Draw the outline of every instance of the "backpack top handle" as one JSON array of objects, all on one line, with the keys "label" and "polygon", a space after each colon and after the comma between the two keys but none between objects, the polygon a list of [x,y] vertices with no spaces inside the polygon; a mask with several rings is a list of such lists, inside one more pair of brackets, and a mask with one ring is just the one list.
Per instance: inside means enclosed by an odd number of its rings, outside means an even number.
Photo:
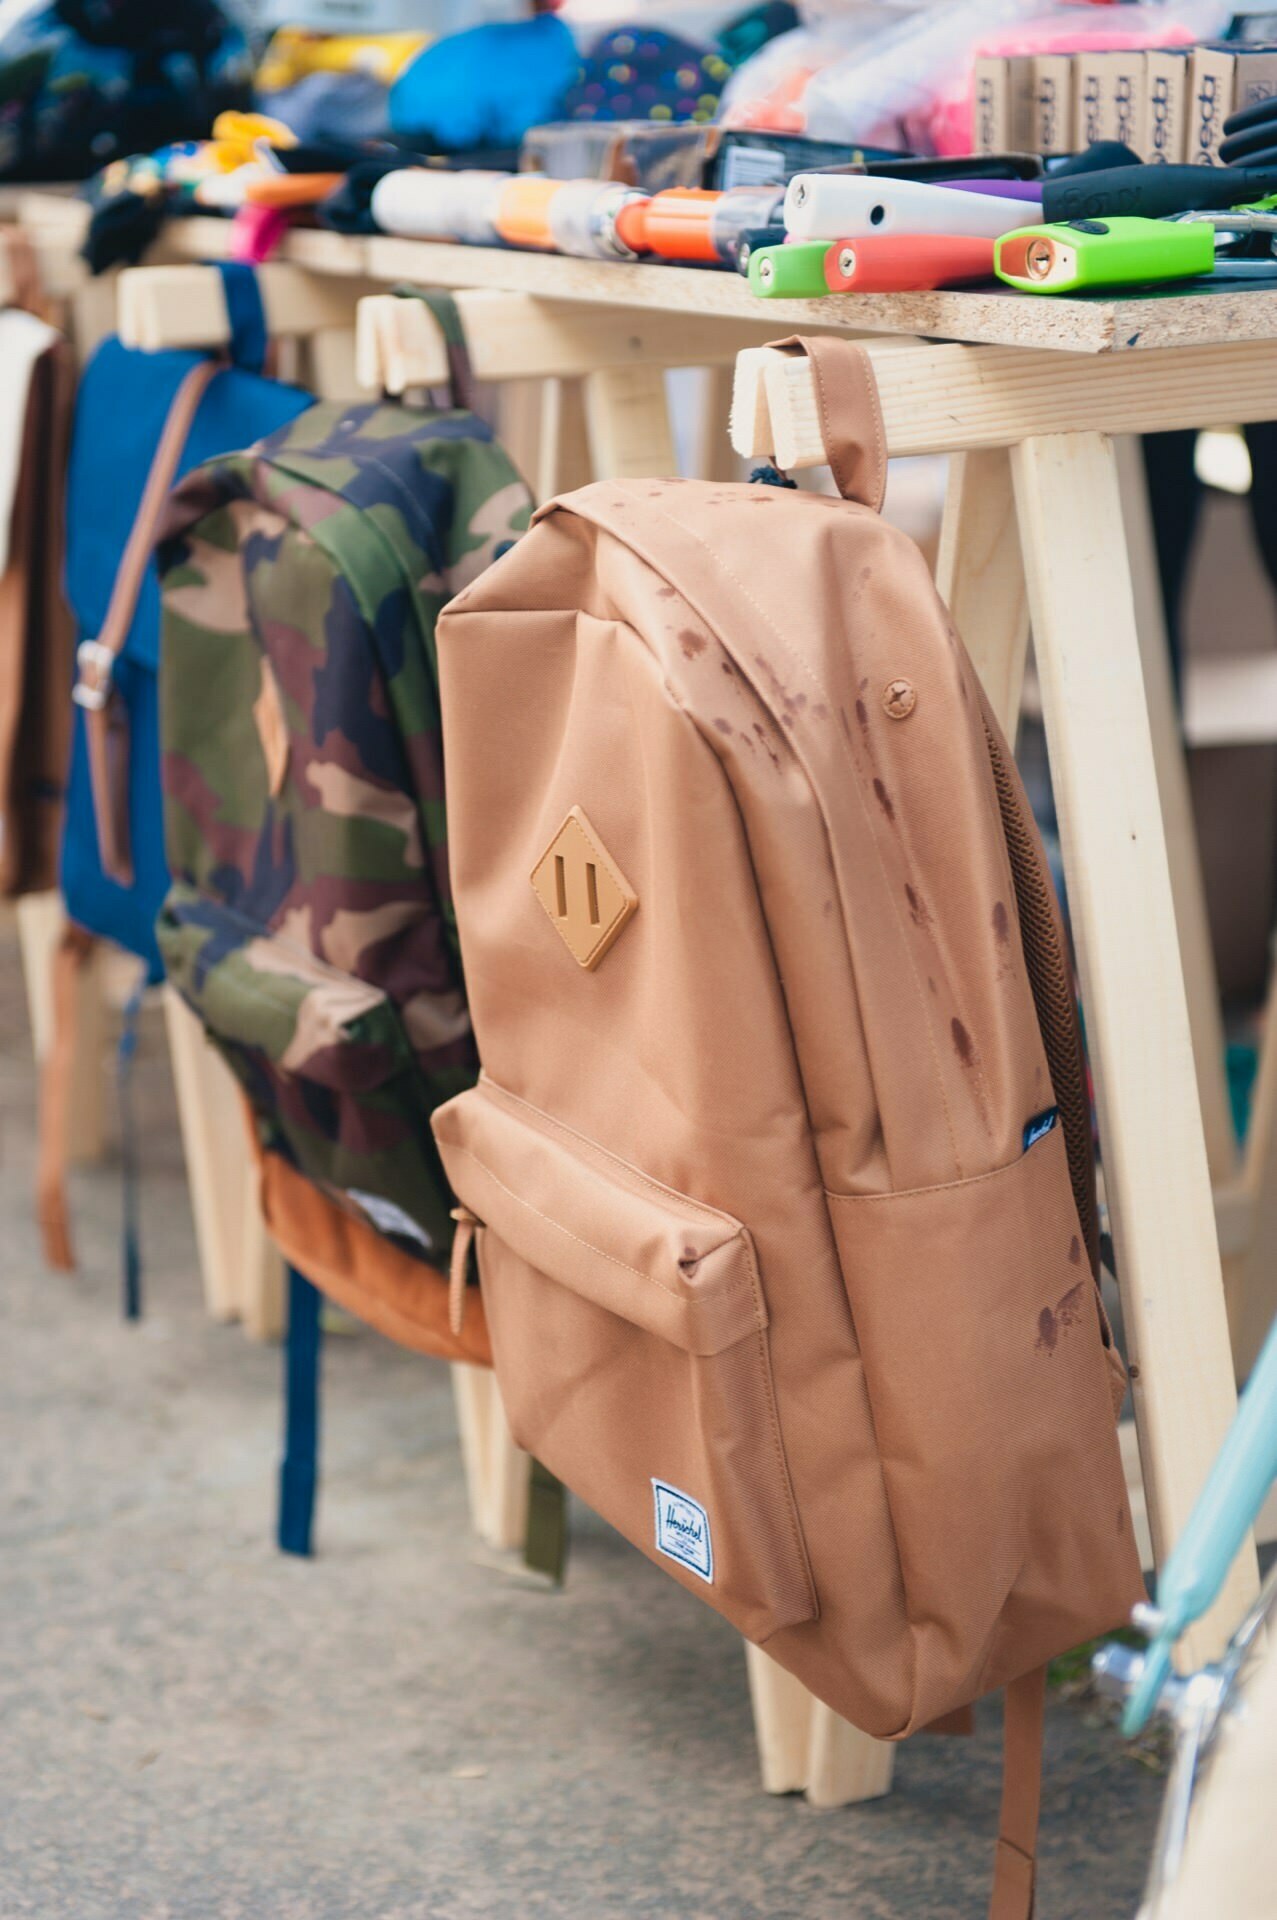
[{"label": "backpack top handle", "polygon": [[873,362],[863,348],[850,341],[828,336],[793,336],[769,344],[770,348],[794,357],[805,356],[811,367],[813,391],[826,460],[842,497],[880,512],[885,492],[887,469],[887,443]]}]

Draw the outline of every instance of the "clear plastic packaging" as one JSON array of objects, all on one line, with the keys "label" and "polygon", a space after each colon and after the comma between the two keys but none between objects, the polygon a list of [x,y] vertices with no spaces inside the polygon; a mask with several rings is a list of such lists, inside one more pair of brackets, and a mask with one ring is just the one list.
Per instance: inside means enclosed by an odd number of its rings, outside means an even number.
[{"label": "clear plastic packaging", "polygon": [[1043,0],[882,0],[875,4],[815,0],[803,13],[816,21],[770,42],[734,75],[724,94],[722,120],[729,127],[769,128],[821,139],[890,146],[920,153],[950,154],[971,151],[971,72],[977,56],[1072,49],[1187,44],[1217,36],[1227,25],[1233,8],[1223,0],[1137,0],[1125,5],[1043,4]]},{"label": "clear plastic packaging", "polygon": [[619,184],[585,179],[563,183],[550,203],[549,222],[554,245],[560,253],[581,258],[618,259],[632,260],[637,257],[633,249],[626,245],[617,232],[617,217],[623,207],[646,198],[642,191]]},{"label": "clear plastic packaging", "polygon": [[741,242],[746,232],[770,227],[781,221],[785,190],[780,184],[738,187],[725,190],[711,213],[710,230],[715,253],[723,265],[735,267]]}]

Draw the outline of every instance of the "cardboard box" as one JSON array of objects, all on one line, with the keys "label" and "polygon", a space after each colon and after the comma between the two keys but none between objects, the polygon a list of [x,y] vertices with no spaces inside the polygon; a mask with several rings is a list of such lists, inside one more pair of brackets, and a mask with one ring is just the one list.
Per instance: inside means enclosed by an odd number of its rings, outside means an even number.
[{"label": "cardboard box", "polygon": [[979,154],[1028,151],[1032,148],[1031,137],[1033,62],[1026,56],[982,57],[975,62],[973,93],[973,151]]},{"label": "cardboard box", "polygon": [[1079,149],[1102,140],[1119,140],[1139,154],[1145,139],[1147,91],[1145,56],[1141,50],[1107,50],[1078,53],[1075,58],[1074,142]]},{"label": "cardboard box", "polygon": [[1006,101],[1007,85],[1006,62],[999,58],[981,57],[976,60],[973,77],[973,108],[972,151],[978,155],[997,151],[999,130],[1005,122],[1007,112]]},{"label": "cardboard box", "polygon": [[1105,137],[1101,130],[1101,108],[1103,93],[1102,63],[1105,55],[1093,52],[1083,52],[1074,57],[1073,150],[1080,151]]},{"label": "cardboard box", "polygon": [[1194,48],[1190,68],[1190,95],[1185,158],[1190,164],[1221,165],[1218,149],[1223,139],[1223,123],[1232,111],[1236,50],[1231,47],[1205,44]]},{"label": "cardboard box", "polygon": [[1144,143],[1141,152],[1143,159],[1154,164],[1174,164],[1183,162],[1187,154],[1190,56],[1188,50],[1151,50],[1145,55],[1146,99]]},{"label": "cardboard box", "polygon": [[1103,70],[1105,85],[1103,120],[1107,130],[1105,137],[1120,141],[1137,154],[1143,154],[1146,141],[1147,82],[1145,52],[1115,52],[1106,56]]},{"label": "cardboard box", "polygon": [[1068,53],[1034,56],[1031,64],[1030,115],[1028,150],[1045,155],[1073,152],[1074,61]]},{"label": "cardboard box", "polygon": [[1277,97],[1277,47],[1270,46],[1238,47],[1235,55],[1234,78],[1231,111],[1237,111],[1261,101]]}]

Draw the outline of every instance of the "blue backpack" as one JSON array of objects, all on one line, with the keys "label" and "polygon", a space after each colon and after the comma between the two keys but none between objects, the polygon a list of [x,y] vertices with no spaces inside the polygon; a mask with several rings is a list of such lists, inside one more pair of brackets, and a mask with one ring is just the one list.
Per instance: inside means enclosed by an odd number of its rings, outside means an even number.
[{"label": "blue backpack", "polygon": [[170,882],[164,849],[157,692],[161,602],[152,551],[163,506],[173,482],[203,461],[248,447],[313,404],[311,395],[261,376],[266,341],[260,298],[251,268],[222,266],[234,334],[230,365],[191,351],[132,351],[112,337],[97,350],[85,370],[77,399],[68,479],[66,586],[78,633],[73,751],[61,856],[61,884],[70,920],[88,932],[106,937],[145,960],[151,984],[164,975],[153,927]]},{"label": "blue backpack", "polygon": [[[70,924],[54,962],[56,979],[81,964],[94,936],[106,937],[144,961],[144,975],[126,1016],[119,1072],[125,1180],[124,1265],[125,1312],[137,1317],[140,1287],[128,1066],[135,1044],[135,1018],[143,987],[164,977],[154,924],[170,883],[164,847],[158,707],[160,600],[153,550],[168,494],[176,480],[203,461],[251,446],[313,405],[312,395],[262,376],[267,341],[261,300],[253,271],[244,265],[221,266],[232,330],[230,359],[179,351],[142,353],[109,338],[88,362],[77,397],[67,486],[66,589],[78,636],[72,757],[61,846],[60,879]],[[37,1203],[49,1265],[64,1268],[74,1265],[67,1217],[64,1144],[74,1040],[69,1009],[74,995],[55,988],[60,1028],[46,1060],[42,1085]]]}]

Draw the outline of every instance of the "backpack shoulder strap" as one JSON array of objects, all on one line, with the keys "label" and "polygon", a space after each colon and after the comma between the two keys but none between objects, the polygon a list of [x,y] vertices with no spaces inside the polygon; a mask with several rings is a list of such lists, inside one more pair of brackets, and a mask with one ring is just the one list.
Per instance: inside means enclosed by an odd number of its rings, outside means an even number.
[{"label": "backpack shoulder strap", "polygon": [[981,686],[979,699],[1019,913],[1024,958],[1064,1135],[1074,1198],[1093,1277],[1099,1275],[1099,1234],[1091,1112],[1070,961],[1055,891],[1019,777]]},{"label": "backpack shoulder strap", "polygon": [[130,885],[133,877],[127,814],[127,748],[122,707],[113,690],[114,667],[128,637],[165,503],[200,403],[220,364],[211,359],[198,362],[184,377],[173,400],[150,468],[134,526],[118,568],[109,607],[98,636],[82,639],[77,652],[77,679],[71,697],[84,711],[91,790],[102,870],[119,884]]}]

